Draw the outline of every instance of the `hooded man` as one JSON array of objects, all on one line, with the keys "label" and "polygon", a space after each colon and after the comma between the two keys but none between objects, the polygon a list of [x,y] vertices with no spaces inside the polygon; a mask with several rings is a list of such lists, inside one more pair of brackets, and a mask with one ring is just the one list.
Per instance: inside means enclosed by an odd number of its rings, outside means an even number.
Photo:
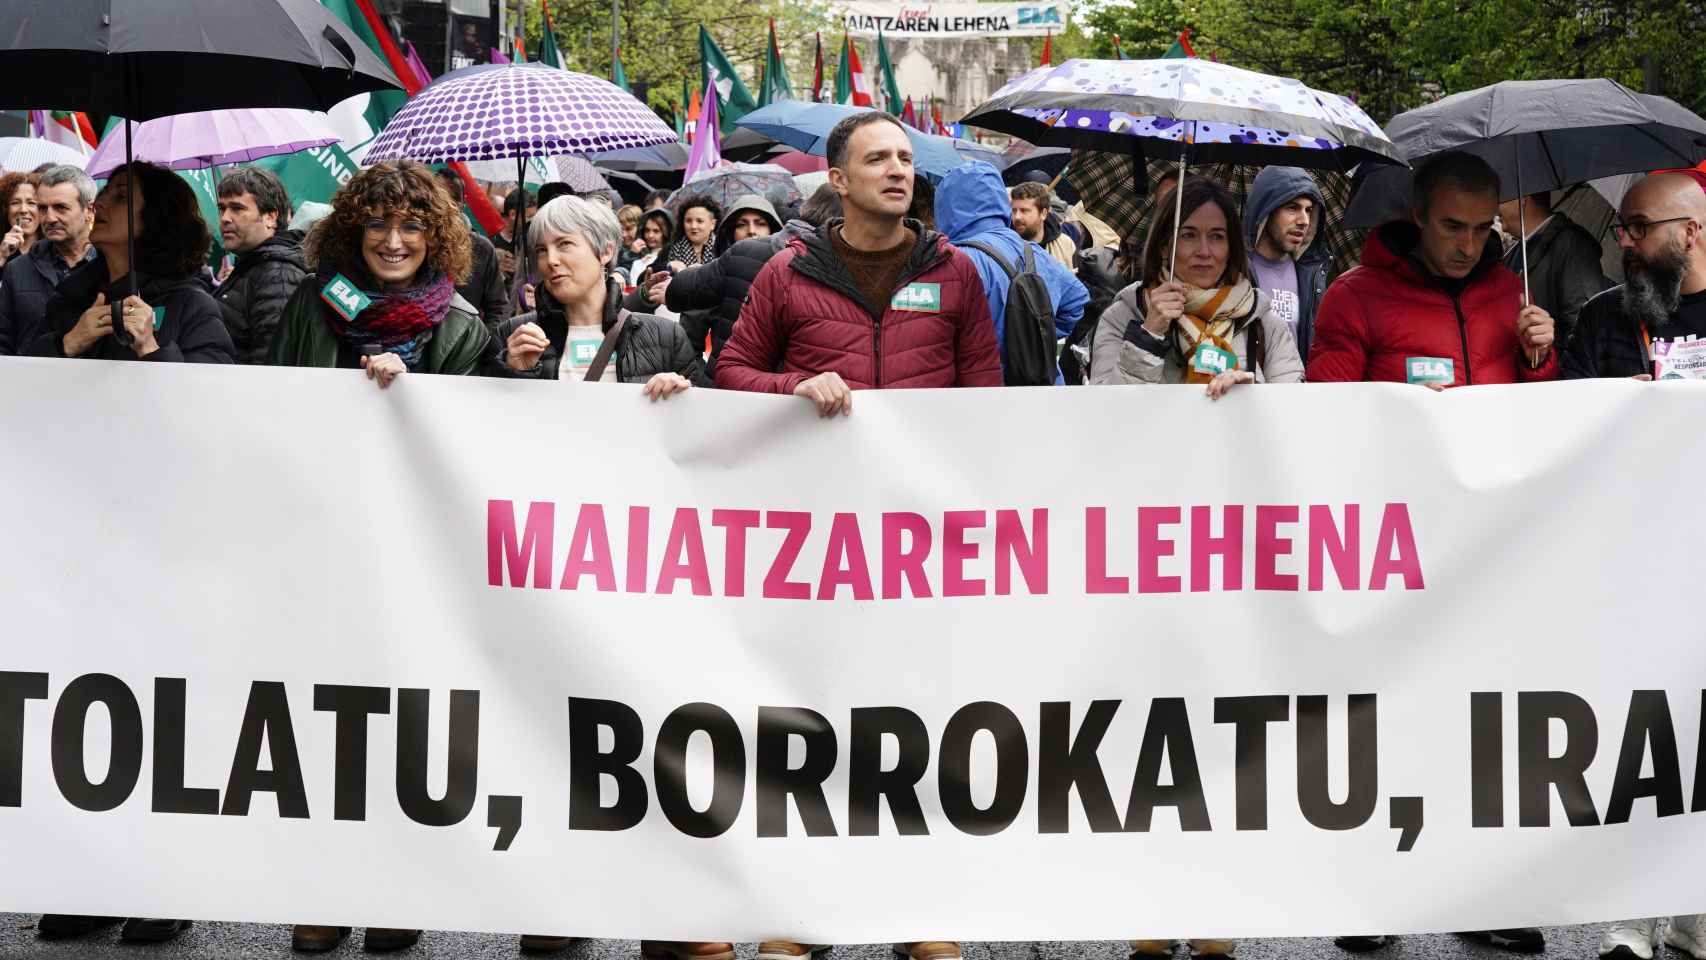
[{"label": "hooded man", "polygon": [[664,292],[663,303],[671,310],[680,313],[680,321],[695,349],[702,348],[708,333],[713,346],[706,367],[714,377],[715,364],[731,332],[748,288],[769,256],[755,261],[751,253],[745,253],[737,263],[725,255],[742,241],[769,237],[783,232],[783,226],[771,202],[759,195],[746,195],[738,199],[725,213],[714,234],[715,259],[700,265],[690,266],[675,276],[665,275],[660,282]]},{"label": "hooded man", "polygon": [[1314,328],[1316,311],[1327,288],[1331,255],[1319,228],[1325,214],[1323,194],[1313,178],[1304,170],[1288,167],[1266,167],[1255,177],[1245,202],[1244,221],[1254,284],[1268,295],[1275,315],[1290,325],[1301,358],[1307,364]]},{"label": "hooded man", "polygon": [[[1047,287],[1054,312],[1055,338],[1068,337],[1082,316],[1090,294],[1072,272],[1039,245],[1020,236],[1011,225],[1014,209],[999,173],[987,163],[972,160],[954,169],[938,184],[935,209],[937,225],[954,245],[970,257],[982,281],[1004,369],[1006,364],[1004,332],[1006,308],[1011,281],[1007,270],[1022,271],[1025,246],[1031,246],[1035,268]],[[970,243],[994,249],[1004,263]],[[1055,383],[1062,383],[1057,366]]]}]

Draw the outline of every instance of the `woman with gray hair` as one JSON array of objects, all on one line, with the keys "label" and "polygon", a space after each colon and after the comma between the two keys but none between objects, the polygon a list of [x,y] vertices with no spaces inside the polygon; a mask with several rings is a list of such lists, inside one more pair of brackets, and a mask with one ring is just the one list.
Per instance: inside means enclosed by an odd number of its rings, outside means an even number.
[{"label": "woman with gray hair", "polygon": [[606,203],[565,195],[542,206],[528,227],[527,246],[540,279],[537,310],[511,318],[499,326],[486,366],[488,375],[519,378],[568,379],[645,384],[645,394],[655,401],[694,386],[711,386],[699,356],[678,324],[647,314],[631,312],[621,306],[623,284],[614,267],[622,236],[618,218]]}]

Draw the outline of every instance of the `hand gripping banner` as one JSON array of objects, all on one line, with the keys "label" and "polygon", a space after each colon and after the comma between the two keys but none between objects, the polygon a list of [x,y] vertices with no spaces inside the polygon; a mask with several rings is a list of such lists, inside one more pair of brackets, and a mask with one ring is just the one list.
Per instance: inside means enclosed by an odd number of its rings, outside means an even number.
[{"label": "hand gripping banner", "polygon": [[1706,659],[1698,597],[1706,386],[1619,382],[1430,391],[1400,386],[1248,386],[1213,404],[1192,387],[860,392],[851,417],[822,421],[803,400],[696,390],[654,405],[633,387],[406,376],[385,393],[351,372],[8,360],[0,365],[0,433],[7,507],[0,515],[0,849],[0,904],[23,911],[741,941],[1050,940],[1447,931],[1699,912],[1706,778],[1700,731]]}]

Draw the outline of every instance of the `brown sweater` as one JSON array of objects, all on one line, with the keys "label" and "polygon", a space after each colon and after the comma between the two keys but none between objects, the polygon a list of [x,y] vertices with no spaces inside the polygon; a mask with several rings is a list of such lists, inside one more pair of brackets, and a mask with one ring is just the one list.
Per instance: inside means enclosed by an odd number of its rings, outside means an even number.
[{"label": "brown sweater", "polygon": [[918,238],[916,233],[906,227],[901,241],[891,248],[878,251],[863,251],[855,249],[846,243],[839,228],[831,231],[831,240],[836,253],[847,267],[855,285],[864,296],[873,319],[879,319],[887,308],[895,290],[895,285]]}]

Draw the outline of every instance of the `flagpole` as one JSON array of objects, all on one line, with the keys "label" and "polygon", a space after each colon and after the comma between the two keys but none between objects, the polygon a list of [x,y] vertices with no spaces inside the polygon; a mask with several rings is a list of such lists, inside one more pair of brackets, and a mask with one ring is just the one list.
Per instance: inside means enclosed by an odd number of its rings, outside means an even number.
[{"label": "flagpole", "polygon": [[619,22],[620,0],[612,0],[611,7],[611,21],[612,79],[614,80],[616,67],[619,57],[620,33]]}]

